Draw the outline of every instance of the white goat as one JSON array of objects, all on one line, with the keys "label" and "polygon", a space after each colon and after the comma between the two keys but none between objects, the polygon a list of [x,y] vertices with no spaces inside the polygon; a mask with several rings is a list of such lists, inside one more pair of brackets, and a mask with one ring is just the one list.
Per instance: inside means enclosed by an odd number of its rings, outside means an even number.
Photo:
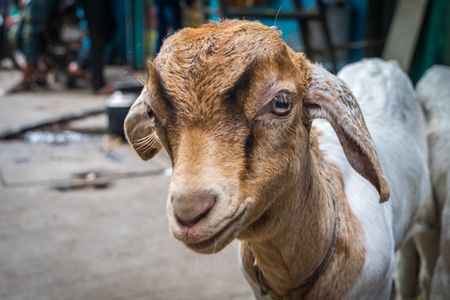
[{"label": "white goat", "polygon": [[417,94],[426,112],[428,124],[428,144],[430,156],[430,170],[433,189],[436,202],[438,215],[440,216],[440,235],[439,254],[433,274],[430,298],[434,300],[441,300],[450,299],[450,67],[442,66],[434,66],[426,72],[417,85]]},{"label": "white goat", "polygon": [[[241,21],[224,21],[205,25],[198,29],[183,29],[167,39],[150,70],[146,89],[130,110],[125,123],[125,129],[129,143],[143,159],[149,159],[163,146],[173,161],[173,169],[167,205],[169,223],[172,234],[192,250],[201,253],[216,253],[236,238],[240,240],[243,271],[259,299],[271,296],[286,299],[388,299],[391,293],[394,252],[401,244],[430,192],[427,167],[426,144],[421,111],[411,84],[405,74],[391,64],[378,60],[368,60],[348,67],[340,73],[340,79],[296,53],[283,42],[278,31],[255,22]],[[321,117],[328,121],[313,121]],[[360,108],[352,92],[360,102]]]}]

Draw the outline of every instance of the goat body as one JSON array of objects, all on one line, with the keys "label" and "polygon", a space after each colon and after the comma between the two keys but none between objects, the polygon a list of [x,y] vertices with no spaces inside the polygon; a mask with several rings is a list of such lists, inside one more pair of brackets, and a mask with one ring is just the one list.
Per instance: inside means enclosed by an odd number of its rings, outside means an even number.
[{"label": "goat body", "polygon": [[434,66],[426,72],[417,85],[417,93],[426,113],[428,122],[428,145],[430,153],[430,170],[435,199],[437,203],[437,210],[440,220],[440,228],[439,251],[438,256],[434,270],[432,280],[430,298],[439,300],[450,299],[450,154],[449,156],[450,147],[450,68],[445,66]]},{"label": "goat body", "polygon": [[[270,294],[287,299],[388,299],[391,293],[394,252],[401,244],[429,193],[425,136],[421,129],[422,115],[411,85],[404,73],[392,65],[380,60],[368,60],[348,67],[340,73],[340,79],[291,50],[282,40],[279,31],[256,22],[240,21],[225,21],[206,25],[198,29],[183,29],[167,39],[150,69],[146,88],[131,109],[125,121],[125,130],[129,143],[143,159],[149,159],[163,146],[173,161],[173,170],[167,203],[169,225],[173,236],[198,253],[216,253],[237,237],[241,242],[241,256],[244,273],[258,298],[263,298],[259,286],[270,287]],[[324,270],[307,288],[290,292],[310,278],[319,268]]]}]

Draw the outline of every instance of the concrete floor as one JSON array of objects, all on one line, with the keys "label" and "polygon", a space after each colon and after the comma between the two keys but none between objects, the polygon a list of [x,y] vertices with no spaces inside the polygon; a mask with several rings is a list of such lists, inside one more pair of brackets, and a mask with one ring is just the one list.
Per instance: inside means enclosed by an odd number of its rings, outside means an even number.
[{"label": "concrete floor", "polygon": [[[170,236],[166,220],[165,203],[170,178],[163,172],[171,165],[164,153],[147,163],[141,162],[126,143],[109,150],[110,141],[103,135],[95,135],[84,141],[58,145],[42,143],[27,143],[21,140],[0,140],[0,300],[89,299],[251,299],[251,292],[240,272],[237,259],[237,243],[233,243],[221,253],[211,256],[204,256],[193,253]],[[40,121],[78,106],[81,101],[89,107],[103,105],[106,98],[93,97],[88,91],[59,91],[56,97],[54,91],[40,91],[36,94],[28,93],[11,96],[0,96],[2,127],[6,128],[12,124],[23,125],[29,120]],[[59,112],[53,105],[58,97],[63,100]],[[7,88],[8,82],[1,80],[0,87]],[[12,78],[5,74],[0,69],[0,78]],[[28,118],[21,115],[23,110],[27,110]]]}]

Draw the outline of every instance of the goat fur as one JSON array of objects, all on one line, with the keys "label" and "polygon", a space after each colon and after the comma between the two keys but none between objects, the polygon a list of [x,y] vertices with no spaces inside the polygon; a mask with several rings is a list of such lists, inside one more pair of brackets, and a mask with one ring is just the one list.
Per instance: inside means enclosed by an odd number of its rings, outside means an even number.
[{"label": "goat fur", "polygon": [[450,67],[437,65],[429,69],[420,80],[417,85],[417,94],[424,108],[427,118],[427,124],[428,144],[430,155],[429,161],[432,185],[437,206],[436,210],[440,223],[436,230],[440,231],[438,256],[432,277],[430,299],[442,300],[446,299],[450,299],[450,154]]}]

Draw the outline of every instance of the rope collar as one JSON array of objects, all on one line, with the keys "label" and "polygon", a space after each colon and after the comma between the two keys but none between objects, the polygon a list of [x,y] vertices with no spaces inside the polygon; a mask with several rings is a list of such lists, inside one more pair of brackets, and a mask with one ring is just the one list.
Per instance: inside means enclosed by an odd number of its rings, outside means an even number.
[{"label": "rope collar", "polygon": [[265,283],[263,274],[260,268],[259,268],[255,258],[254,269],[255,273],[259,284],[261,293],[265,295],[269,294],[273,299],[283,299],[283,297],[288,296],[295,294],[300,294],[306,292],[319,278],[325,271],[329,265],[336,248],[338,233],[338,210],[336,198],[331,180],[329,178],[328,181],[330,188],[331,196],[334,208],[334,216],[335,222],[333,234],[333,238],[329,249],[324,259],[317,269],[300,285],[294,288],[290,289],[286,291],[281,295],[276,293]]}]

